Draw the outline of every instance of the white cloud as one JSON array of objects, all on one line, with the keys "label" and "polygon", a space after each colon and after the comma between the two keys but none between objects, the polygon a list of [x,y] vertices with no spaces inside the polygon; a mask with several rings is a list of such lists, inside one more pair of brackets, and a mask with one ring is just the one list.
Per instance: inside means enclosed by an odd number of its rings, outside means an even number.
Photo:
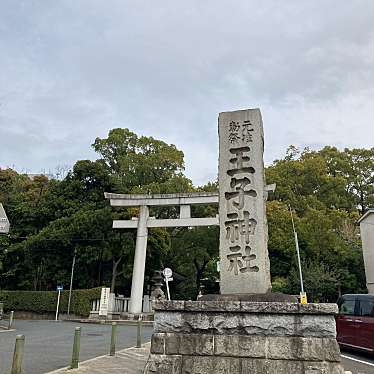
[{"label": "white cloud", "polygon": [[52,169],[59,164],[72,164],[76,160],[94,156],[89,146],[97,136],[105,136],[109,129],[120,126],[128,127],[140,134],[151,135],[176,144],[186,154],[187,174],[199,185],[217,176],[217,116],[220,111],[260,106],[263,114],[266,134],[266,162],[282,156],[289,144],[319,146],[329,144],[344,147],[372,147],[374,138],[373,114],[374,60],[374,2],[370,0],[343,1],[337,0],[282,2],[274,0],[260,1],[192,1],[180,3],[170,0],[157,3],[147,0],[131,1],[67,0],[59,2],[3,0],[0,4],[0,126],[0,165],[14,165],[32,170]]}]

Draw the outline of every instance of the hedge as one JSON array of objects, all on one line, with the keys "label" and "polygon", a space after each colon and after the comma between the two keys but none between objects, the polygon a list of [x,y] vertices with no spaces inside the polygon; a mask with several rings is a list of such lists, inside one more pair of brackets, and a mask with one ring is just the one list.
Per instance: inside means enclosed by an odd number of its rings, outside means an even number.
[{"label": "hedge", "polygon": [[[57,291],[12,291],[0,290],[0,301],[4,302],[4,308],[7,312],[11,310],[18,311],[24,311],[38,313],[50,313],[56,311],[57,295]],[[89,289],[73,290],[71,300],[70,313],[80,316],[88,316],[91,310],[91,304],[92,300],[100,298],[101,292],[101,288],[95,288],[93,289]],[[61,291],[60,305],[59,309],[61,313],[66,313],[68,304],[69,291]]]}]

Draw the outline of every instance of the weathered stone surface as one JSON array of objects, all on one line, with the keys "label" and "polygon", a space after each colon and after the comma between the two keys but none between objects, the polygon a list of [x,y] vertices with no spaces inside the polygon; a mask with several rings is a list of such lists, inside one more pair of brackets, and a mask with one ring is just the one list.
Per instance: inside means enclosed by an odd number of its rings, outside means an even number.
[{"label": "weathered stone surface", "polygon": [[164,300],[156,300],[152,302],[152,309],[156,311],[159,310],[184,310],[185,306],[185,301],[176,301],[170,300],[172,301]]},{"label": "weathered stone surface", "polygon": [[210,373],[219,374],[240,374],[243,372],[241,370],[240,359],[232,358],[208,357],[200,356],[183,356],[182,374],[206,374]]},{"label": "weathered stone surface", "polygon": [[182,356],[167,356],[163,355],[151,354],[147,362],[144,372],[144,374],[181,374],[182,364]]},{"label": "weathered stone surface", "polygon": [[335,337],[336,333],[335,320],[333,315],[291,315],[282,314],[278,315],[264,314],[214,313],[196,313],[164,312],[155,314],[154,332],[200,333],[204,333],[232,335],[236,334],[247,335],[280,336],[296,336]]},{"label": "weathered stone surface", "polygon": [[[284,302],[273,302],[238,301],[216,300],[214,301],[157,301],[153,303],[153,309],[157,311],[172,311],[195,312],[227,312],[250,313],[283,314],[303,314],[334,315],[338,313],[338,308],[336,304],[308,304],[304,305],[296,303]],[[236,296],[240,299],[240,294]]]},{"label": "weathered stone surface", "polygon": [[193,355],[199,355],[206,356],[213,355],[214,351],[213,335],[209,335],[181,334],[166,334],[165,340],[166,342],[166,354]]},{"label": "weathered stone surface", "polygon": [[270,292],[263,294],[207,294],[202,296],[199,300],[204,301],[224,301],[228,302],[233,301],[256,302],[280,302],[297,303],[298,301],[296,296],[279,293]]},{"label": "weathered stone surface", "polygon": [[267,337],[267,358],[277,360],[287,360],[310,361],[325,361],[340,362],[339,348],[334,338],[317,338],[311,337],[307,338],[299,337]]},{"label": "weathered stone surface", "polygon": [[218,356],[244,357],[261,358],[265,358],[267,355],[267,350],[266,337],[262,336],[225,335],[218,335],[214,337],[214,354]]},{"label": "weathered stone surface", "polygon": [[169,333],[158,333],[153,335],[152,340],[152,348],[151,353],[174,355],[218,356],[233,357],[264,358],[275,360],[308,361],[317,361],[340,362],[340,353],[338,345],[334,338],[296,337],[263,336],[229,335],[184,334]]},{"label": "weathered stone surface", "polygon": [[263,128],[260,109],[219,113],[219,182],[220,188],[219,207],[220,229],[220,284],[221,294],[266,293],[271,289],[270,272],[270,265],[267,246],[267,227],[265,202],[266,198],[263,155],[264,149]]},{"label": "weathered stone surface", "polygon": [[231,302],[223,301],[213,301],[209,302],[203,301],[185,301],[185,306],[184,311],[193,311],[200,312],[198,311],[213,312],[225,311],[230,312],[240,312],[241,308],[241,301],[229,301]]},{"label": "weathered stone surface", "polygon": [[151,344],[151,353],[154,354],[165,354],[165,334],[161,333],[155,333],[152,335]]},{"label": "weathered stone surface", "polygon": [[312,303],[308,304],[298,304],[299,312],[297,313],[304,314],[317,314],[319,315],[324,314],[331,314],[335,315],[338,314],[338,308],[337,304],[331,303]]}]

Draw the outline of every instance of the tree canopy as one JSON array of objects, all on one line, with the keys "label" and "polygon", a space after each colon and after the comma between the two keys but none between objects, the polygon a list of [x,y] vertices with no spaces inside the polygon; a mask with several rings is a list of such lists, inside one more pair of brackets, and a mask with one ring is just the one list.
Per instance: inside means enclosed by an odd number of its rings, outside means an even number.
[{"label": "tree canopy", "polygon": [[[76,254],[76,270],[73,288],[86,288],[107,285],[119,293],[129,295],[135,244],[135,230],[112,230],[112,219],[130,219],[137,214],[137,209],[112,209],[104,198],[104,192],[129,193],[167,193],[218,190],[217,181],[212,181],[201,187],[196,187],[184,174],[184,154],[173,145],[151,137],[139,136],[127,129],[116,128],[110,131],[106,139],[96,138],[92,146],[98,155],[97,160],[79,160],[62,180],[50,179],[43,175],[30,178],[11,169],[0,169],[0,198],[11,222],[10,236],[0,236],[0,287],[6,289],[53,290],[58,282],[68,285],[72,260]],[[318,151],[306,149],[300,151],[291,145],[283,158],[275,161],[266,168],[267,183],[277,183],[277,190],[268,197],[267,209],[272,280],[274,290],[288,293],[297,294],[300,290],[293,232],[290,214],[292,208],[299,239],[306,290],[313,301],[335,301],[338,295],[345,292],[365,292],[365,280],[361,246],[358,227],[355,223],[361,214],[374,204],[374,149],[338,149],[334,147],[326,147]],[[144,292],[148,292],[154,272],[168,266],[177,272],[181,281],[172,283],[172,293],[176,298],[195,299],[200,289],[204,292],[217,292],[219,275],[216,266],[219,256],[218,227],[198,228],[150,229],[148,244]],[[202,216],[213,216],[218,213],[216,206],[198,206],[193,213]],[[174,216],[178,213],[175,208],[152,209],[152,215],[157,217]]]}]

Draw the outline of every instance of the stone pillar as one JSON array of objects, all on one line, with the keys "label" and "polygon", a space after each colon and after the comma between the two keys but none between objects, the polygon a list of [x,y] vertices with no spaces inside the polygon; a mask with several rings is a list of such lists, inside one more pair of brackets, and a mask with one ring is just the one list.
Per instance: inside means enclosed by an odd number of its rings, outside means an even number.
[{"label": "stone pillar", "polygon": [[147,242],[148,232],[147,226],[147,222],[149,215],[149,210],[147,206],[141,206],[140,209],[138,223],[136,245],[133,271],[131,293],[130,313],[138,314],[142,312],[143,289],[144,287],[144,275],[146,259]]},{"label": "stone pillar", "polygon": [[368,292],[374,294],[374,209],[370,209],[359,221],[360,225],[361,236],[363,249],[363,256],[364,260],[366,277],[366,281]]},{"label": "stone pillar", "polygon": [[259,109],[219,113],[219,188],[220,192],[219,203],[220,231],[220,282],[221,294],[243,294],[247,293],[263,294],[271,290],[270,271],[270,265],[267,246],[267,227],[265,201],[266,197],[263,156],[264,148],[264,138],[261,114]]}]

